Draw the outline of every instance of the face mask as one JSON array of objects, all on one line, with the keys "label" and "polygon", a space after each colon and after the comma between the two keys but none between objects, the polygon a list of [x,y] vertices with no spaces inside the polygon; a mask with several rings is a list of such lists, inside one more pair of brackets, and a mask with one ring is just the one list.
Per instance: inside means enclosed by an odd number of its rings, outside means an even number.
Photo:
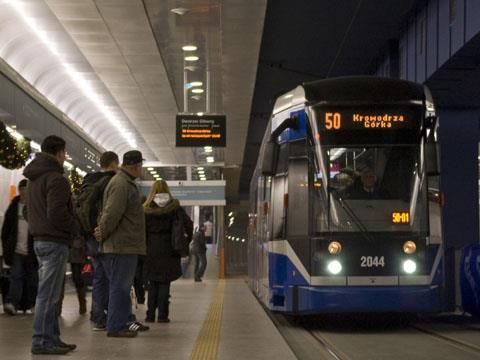
[{"label": "face mask", "polygon": [[170,195],[167,193],[158,193],[160,194],[156,194],[154,198],[154,202],[160,207],[163,207],[168,203],[170,199]]}]

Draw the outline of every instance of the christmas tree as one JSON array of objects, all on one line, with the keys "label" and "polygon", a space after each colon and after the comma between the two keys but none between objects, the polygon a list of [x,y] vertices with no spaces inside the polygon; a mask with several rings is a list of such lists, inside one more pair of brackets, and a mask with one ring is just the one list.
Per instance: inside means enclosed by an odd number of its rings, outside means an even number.
[{"label": "christmas tree", "polygon": [[17,140],[10,134],[6,127],[4,123],[0,121],[0,165],[10,170],[18,169],[24,166],[31,152],[30,139],[21,139]]}]

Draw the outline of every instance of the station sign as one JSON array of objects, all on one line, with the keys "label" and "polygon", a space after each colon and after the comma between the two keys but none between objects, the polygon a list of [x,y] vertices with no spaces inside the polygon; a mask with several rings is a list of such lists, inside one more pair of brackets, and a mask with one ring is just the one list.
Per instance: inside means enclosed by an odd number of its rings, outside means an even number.
[{"label": "station sign", "polygon": [[180,114],[176,116],[176,147],[203,147],[207,146],[216,147],[226,147],[226,115],[194,115]]},{"label": "station sign", "polygon": [[[167,181],[172,197],[177,198],[182,206],[226,206],[225,189],[226,184],[225,180],[210,180],[208,181]],[[154,181],[142,181],[140,184],[140,190],[144,196],[148,196]]]}]

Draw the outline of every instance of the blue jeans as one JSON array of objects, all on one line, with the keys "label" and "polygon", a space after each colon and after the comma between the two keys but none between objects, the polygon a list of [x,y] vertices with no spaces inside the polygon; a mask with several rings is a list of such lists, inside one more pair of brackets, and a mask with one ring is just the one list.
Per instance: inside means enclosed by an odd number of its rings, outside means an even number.
[{"label": "blue jeans", "polygon": [[106,325],[107,321],[107,314],[109,299],[109,283],[105,267],[105,254],[100,254],[92,257],[93,272],[92,287],[93,287],[92,294],[92,310],[91,319],[95,324]]},{"label": "blue jeans", "polygon": [[69,253],[68,245],[53,242],[36,240],[34,243],[34,248],[39,264],[39,284],[34,317],[33,327],[32,348],[42,348],[57,345],[60,341],[60,331],[58,321],[56,314],[56,304],[59,300],[64,280],[65,272],[65,268]]},{"label": "blue jeans", "polygon": [[117,332],[126,329],[131,313],[131,302],[130,293],[133,283],[136,270],[138,257],[137,255],[117,254],[103,254],[102,261],[109,283],[109,296],[107,320],[107,331],[110,333]]},{"label": "blue jeans", "polygon": [[22,255],[14,253],[12,265],[10,272],[10,285],[8,294],[5,301],[14,305],[16,309],[26,310],[35,306],[38,283],[38,275],[35,263],[31,256]]},{"label": "blue jeans", "polygon": [[200,279],[203,277],[207,264],[207,262],[206,253],[202,252],[203,253],[199,253],[193,254],[195,259],[195,264],[194,273],[195,279]]}]

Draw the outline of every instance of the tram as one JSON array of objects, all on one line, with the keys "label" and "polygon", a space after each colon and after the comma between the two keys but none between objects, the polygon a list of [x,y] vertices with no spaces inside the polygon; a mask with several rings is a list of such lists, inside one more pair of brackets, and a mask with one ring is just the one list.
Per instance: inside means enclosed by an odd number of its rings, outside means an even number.
[{"label": "tram", "polygon": [[437,136],[438,122],[432,97],[426,86],[402,80],[371,77],[342,77],[303,84],[278,98],[264,136],[250,188],[249,243],[249,284],[254,293],[270,310],[294,314],[361,312],[437,312],[443,310],[444,266],[441,225],[441,196],[437,190],[440,169]]}]

